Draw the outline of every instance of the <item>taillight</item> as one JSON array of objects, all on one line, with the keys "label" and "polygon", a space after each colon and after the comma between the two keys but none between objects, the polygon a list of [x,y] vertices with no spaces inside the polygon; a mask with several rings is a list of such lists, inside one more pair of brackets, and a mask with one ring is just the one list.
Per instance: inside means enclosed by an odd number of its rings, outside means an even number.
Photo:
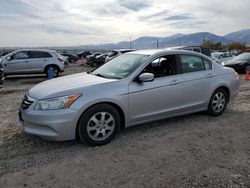
[{"label": "taillight", "polygon": [[59,57],[58,59],[60,62],[64,62],[62,58]]}]

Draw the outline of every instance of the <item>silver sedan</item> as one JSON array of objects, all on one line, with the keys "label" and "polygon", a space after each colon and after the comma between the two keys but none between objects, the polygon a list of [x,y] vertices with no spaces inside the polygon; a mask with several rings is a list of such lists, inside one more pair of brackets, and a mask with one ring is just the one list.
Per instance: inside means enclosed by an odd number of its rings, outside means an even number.
[{"label": "silver sedan", "polygon": [[207,111],[208,115],[218,116],[223,113],[229,101],[236,97],[239,91],[239,76],[233,69],[224,67],[214,62],[208,57],[198,53],[180,50],[146,50],[142,51],[136,51],[124,54],[110,61],[92,72],[76,74],[55,79],[38,84],[29,90],[26,94],[20,108],[19,117],[25,132],[39,136],[48,139],[61,141],[66,140],[79,139],[84,142],[91,145],[102,145],[108,143],[113,139],[120,129],[147,122],[203,111]]}]

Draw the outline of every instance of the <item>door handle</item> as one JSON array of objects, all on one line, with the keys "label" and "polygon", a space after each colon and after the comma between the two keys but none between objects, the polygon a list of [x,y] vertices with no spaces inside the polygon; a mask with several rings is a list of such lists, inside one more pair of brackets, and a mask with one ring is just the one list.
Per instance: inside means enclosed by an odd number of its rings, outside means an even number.
[{"label": "door handle", "polygon": [[172,80],[170,83],[170,85],[175,85],[180,84],[180,81],[178,80]]},{"label": "door handle", "polygon": [[213,75],[214,74],[210,73],[208,74],[207,75],[208,79],[209,78],[213,77]]}]

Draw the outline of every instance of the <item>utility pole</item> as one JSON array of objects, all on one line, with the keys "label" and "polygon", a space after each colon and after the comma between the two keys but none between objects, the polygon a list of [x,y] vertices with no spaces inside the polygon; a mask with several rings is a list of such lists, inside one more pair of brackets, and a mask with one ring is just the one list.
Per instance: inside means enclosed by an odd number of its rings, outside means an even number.
[{"label": "utility pole", "polygon": [[159,39],[157,39],[157,50],[159,47]]}]

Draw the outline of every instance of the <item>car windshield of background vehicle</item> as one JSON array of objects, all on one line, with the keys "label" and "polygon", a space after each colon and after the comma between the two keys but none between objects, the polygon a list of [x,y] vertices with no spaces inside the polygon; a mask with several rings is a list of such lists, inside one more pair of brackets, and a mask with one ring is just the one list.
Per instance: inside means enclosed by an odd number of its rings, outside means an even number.
[{"label": "car windshield of background vehicle", "polygon": [[119,57],[113,59],[99,68],[92,72],[92,74],[98,76],[113,79],[122,79],[128,77],[135,69],[139,67],[144,60],[148,57],[147,55],[131,54],[125,54],[118,56]]}]

